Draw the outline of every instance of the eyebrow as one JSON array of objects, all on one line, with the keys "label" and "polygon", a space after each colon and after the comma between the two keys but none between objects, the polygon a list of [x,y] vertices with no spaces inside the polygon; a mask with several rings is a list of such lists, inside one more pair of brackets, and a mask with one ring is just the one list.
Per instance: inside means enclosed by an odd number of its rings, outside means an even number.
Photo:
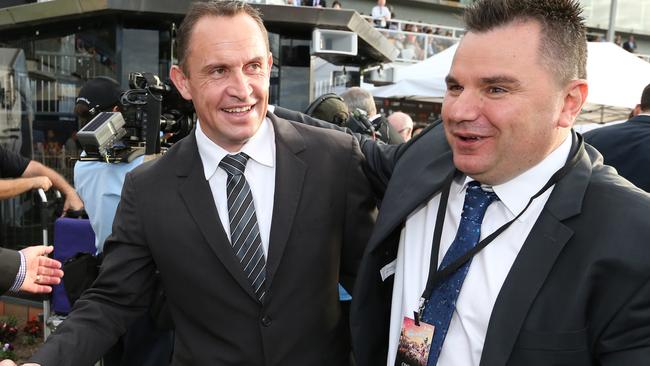
[{"label": "eyebrow", "polygon": [[448,84],[458,84],[458,82],[453,76],[449,75],[448,74],[445,78],[445,83]]},{"label": "eyebrow", "polygon": [[[487,85],[494,84],[503,84],[514,85],[516,86],[520,85],[520,81],[515,78],[509,76],[503,75],[498,75],[494,76],[481,78],[480,79],[481,84]],[[458,80],[452,75],[447,75],[445,78],[445,82],[448,84],[459,84]]]},{"label": "eyebrow", "polygon": [[480,79],[483,84],[510,84],[519,85],[520,81],[515,78],[509,76],[501,75],[497,75],[495,76],[482,78]]},{"label": "eyebrow", "polygon": [[[209,72],[217,68],[225,68],[227,69],[233,66],[227,62],[221,62],[219,63],[215,63],[204,65],[201,69],[205,74],[205,72]],[[263,56],[258,56],[250,59],[245,62],[244,65],[247,65],[255,62],[260,63],[264,63],[265,59]]]}]

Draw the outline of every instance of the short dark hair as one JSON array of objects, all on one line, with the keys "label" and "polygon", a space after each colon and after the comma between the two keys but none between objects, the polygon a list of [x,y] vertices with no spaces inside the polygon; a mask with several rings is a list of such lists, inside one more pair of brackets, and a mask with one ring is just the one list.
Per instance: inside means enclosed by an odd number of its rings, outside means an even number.
[{"label": "short dark hair", "polygon": [[267,51],[269,50],[268,33],[263,23],[261,12],[251,6],[243,1],[227,0],[218,1],[214,0],[206,2],[193,2],[190,6],[187,13],[178,30],[176,38],[178,65],[182,68],[185,73],[189,73],[185,65],[185,60],[188,53],[192,32],[197,22],[204,17],[233,17],[240,14],[245,14],[251,17],[258,25],[265,40]]},{"label": "short dark hair", "polygon": [[465,10],[464,17],[467,31],[477,33],[486,32],[498,27],[507,25],[517,21],[535,20],[541,25],[540,59],[549,70],[557,76],[558,81],[564,84],[575,78],[586,79],[587,40],[581,6],[577,0],[477,0]]},{"label": "short dark hair", "polygon": [[650,112],[650,84],[648,84],[644,89],[642,93],[641,99],[640,106],[641,111],[646,112]]}]

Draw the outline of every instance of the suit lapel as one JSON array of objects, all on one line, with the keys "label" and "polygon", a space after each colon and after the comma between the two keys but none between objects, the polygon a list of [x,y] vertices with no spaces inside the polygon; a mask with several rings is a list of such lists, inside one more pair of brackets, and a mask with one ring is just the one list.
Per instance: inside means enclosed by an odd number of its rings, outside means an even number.
[{"label": "suit lapel", "polygon": [[[448,151],[439,158],[419,167],[407,166],[400,166],[393,173],[385,194],[370,243],[369,251],[379,250],[380,244],[397,228],[404,223],[407,217],[420,206],[427,203],[433,195],[440,191],[444,183],[455,170],[453,163],[451,151]],[[405,161],[413,159],[404,158]]]},{"label": "suit lapel", "polygon": [[306,163],[298,157],[298,153],[306,148],[303,138],[289,122],[270,113],[266,115],[271,119],[275,131],[276,153],[275,192],[274,197],[272,221],[267,262],[267,286],[271,285],[287,244],[303,189],[303,184],[307,168]]},{"label": "suit lapel", "polygon": [[506,365],[527,314],[537,294],[541,288],[556,259],[574,232],[561,223],[546,210],[543,211],[516,259],[499,294],[491,315],[480,364],[482,366],[488,366]]},{"label": "suit lapel", "polygon": [[212,196],[210,187],[204,176],[201,159],[198,150],[194,133],[190,134],[180,146],[181,150],[176,156],[178,160],[177,165],[177,175],[179,179],[179,193],[187,209],[199,228],[206,241],[224,266],[238,283],[253,299],[258,300],[231,247],[218,215]]},{"label": "suit lapel", "polygon": [[[543,285],[556,260],[573,234],[573,230],[561,222],[580,213],[583,199],[591,174],[591,161],[587,153],[581,150],[577,165],[562,179],[556,184],[552,193],[517,257],[499,293],[490,318],[480,364],[482,366],[497,366],[506,365],[530,308]],[[576,146],[577,136],[573,133],[574,150]]]}]

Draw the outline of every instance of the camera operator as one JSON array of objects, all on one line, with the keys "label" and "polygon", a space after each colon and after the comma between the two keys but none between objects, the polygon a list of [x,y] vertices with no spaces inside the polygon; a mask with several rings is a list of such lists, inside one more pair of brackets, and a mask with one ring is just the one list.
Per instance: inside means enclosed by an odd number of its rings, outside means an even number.
[{"label": "camera operator", "polygon": [[[75,186],[86,203],[86,209],[93,229],[96,235],[96,246],[98,255],[103,252],[103,245],[111,230],[126,174],[145,161],[142,155],[130,161],[114,163],[108,163],[100,161],[79,161],[75,164],[74,173]],[[125,366],[129,365],[158,366],[169,365],[171,354],[173,338],[171,331],[160,331],[155,327],[149,313],[137,320],[108,352],[103,358],[103,365],[108,366]],[[114,80],[107,77],[98,77],[88,81],[81,89],[76,101],[75,112],[82,127],[101,112],[121,112],[120,98],[122,94],[121,86]]]},{"label": "camera operator", "polygon": [[[371,93],[359,87],[351,87],[341,94],[341,95],[350,112],[354,118],[359,119],[366,117],[372,126],[374,130],[378,135],[378,139],[388,144],[399,144],[405,142],[400,135],[388,122],[382,115],[377,113],[373,97]],[[364,111],[366,115],[363,115]]]}]

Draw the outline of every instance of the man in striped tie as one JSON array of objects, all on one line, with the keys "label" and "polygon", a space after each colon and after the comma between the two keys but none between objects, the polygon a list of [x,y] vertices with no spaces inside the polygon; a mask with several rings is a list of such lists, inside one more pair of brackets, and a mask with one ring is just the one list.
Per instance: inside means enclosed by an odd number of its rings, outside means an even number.
[{"label": "man in striped tie", "polygon": [[158,270],[176,329],[172,365],[303,365],[318,366],[345,365],[350,363],[349,331],[344,325],[338,293],[339,282],[352,291],[357,269],[373,224],[374,201],[362,170],[362,156],[355,138],[338,132],[321,130],[279,118],[268,110],[268,89],[272,63],[267,34],[258,12],[245,3],[232,1],[194,2],[178,32],[178,64],[171,69],[171,78],[183,97],[193,101],[198,117],[197,129],[155,162],[144,164],[127,175],[111,234],[104,248],[105,257],[100,275],[91,289],[77,302],[71,315],[30,361],[44,365],[88,365],[93,363],[149,304],[153,295],[152,278]]}]

